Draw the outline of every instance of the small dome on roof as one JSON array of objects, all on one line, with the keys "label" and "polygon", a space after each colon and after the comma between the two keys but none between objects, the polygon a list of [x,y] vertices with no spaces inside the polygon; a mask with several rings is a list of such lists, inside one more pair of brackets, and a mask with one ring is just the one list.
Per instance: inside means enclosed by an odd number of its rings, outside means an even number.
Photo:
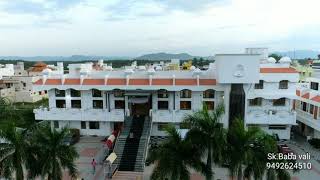
[{"label": "small dome on roof", "polygon": [[267,61],[269,63],[276,63],[276,62],[275,58],[271,57],[269,57]]},{"label": "small dome on roof", "polygon": [[197,68],[195,66],[191,66],[190,69],[191,70],[195,70]]},{"label": "small dome on roof", "polygon": [[291,63],[291,59],[288,57],[283,57],[278,61],[281,63]]}]

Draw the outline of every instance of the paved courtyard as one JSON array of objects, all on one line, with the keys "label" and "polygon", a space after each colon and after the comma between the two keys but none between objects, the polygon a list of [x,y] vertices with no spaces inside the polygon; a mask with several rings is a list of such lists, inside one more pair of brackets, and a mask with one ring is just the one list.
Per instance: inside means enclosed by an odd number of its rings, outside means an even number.
[{"label": "paved courtyard", "polygon": [[[104,180],[104,175],[103,168],[101,163],[106,149],[103,145],[101,141],[104,137],[92,137],[81,137],[80,142],[75,145],[76,148],[80,156],[76,162],[79,172],[78,179],[91,180]],[[291,149],[297,154],[306,154],[308,151],[311,155],[311,160],[305,160],[302,162],[311,162],[312,166],[312,170],[301,170],[295,173],[291,172],[292,180],[316,180],[320,179],[320,151],[310,146],[303,138],[299,137],[295,137],[293,141],[286,142]],[[228,169],[219,167],[214,167],[214,173],[215,171],[214,179],[227,180],[231,179],[228,174]],[[152,172],[153,166],[147,166],[143,174],[143,180],[149,180]],[[191,180],[204,180],[205,178],[197,172],[191,171]],[[94,157],[98,163],[95,173],[93,173],[91,162]],[[71,180],[66,171],[64,174],[64,180]],[[124,178],[123,180],[130,178],[128,174],[128,178]]]}]

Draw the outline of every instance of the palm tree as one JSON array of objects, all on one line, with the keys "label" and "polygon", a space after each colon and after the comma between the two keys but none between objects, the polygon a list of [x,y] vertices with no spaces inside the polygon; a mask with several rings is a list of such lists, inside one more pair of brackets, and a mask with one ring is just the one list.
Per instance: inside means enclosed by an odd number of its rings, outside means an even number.
[{"label": "palm tree", "polygon": [[201,155],[205,152],[201,149],[196,149],[193,145],[192,147],[192,142],[182,138],[175,128],[172,126],[167,126],[166,130],[169,136],[167,140],[162,143],[158,147],[150,149],[150,152],[147,161],[156,165],[152,173],[151,178],[153,180],[161,180],[165,179],[174,180],[190,180],[190,174],[189,170],[192,168],[203,173],[203,174],[210,173],[210,170],[206,169],[205,164],[201,160]]},{"label": "palm tree", "polygon": [[287,170],[275,169],[268,169],[266,165],[268,161],[267,156],[268,153],[277,153],[277,146],[276,142],[273,137],[265,133],[258,128],[254,127],[251,127],[247,129],[245,127],[242,119],[235,119],[232,124],[228,131],[227,140],[228,144],[226,153],[228,154],[226,161],[229,165],[229,169],[231,176],[237,175],[238,180],[242,180],[243,178],[250,179],[253,175],[254,179],[262,179],[265,174],[267,180],[273,180],[280,179],[283,180],[290,180],[290,175]]},{"label": "palm tree", "polygon": [[26,145],[24,136],[22,130],[17,128],[12,124],[3,127],[0,131],[0,174],[6,178],[10,178],[14,172],[15,174],[15,179],[19,180],[23,180],[24,178],[23,163],[24,165],[26,155],[25,150]]},{"label": "palm tree", "polygon": [[[223,159],[224,150],[226,143],[226,132],[220,120],[224,112],[224,106],[220,105],[213,111],[209,111],[206,105],[204,105],[202,110],[197,111],[193,114],[187,115],[184,119],[184,123],[190,124],[191,128],[188,134],[190,139],[197,148],[207,150],[207,161],[206,165],[208,169],[212,170],[212,160],[216,163],[221,163]],[[212,179],[212,174],[207,174],[205,179],[209,180]]]},{"label": "palm tree", "polygon": [[[69,134],[69,129],[65,128],[60,130],[52,129],[47,125],[40,127],[36,129],[31,141],[31,147],[29,151],[31,153],[28,159],[28,169],[30,169],[30,176],[33,177],[40,175],[48,178],[48,180],[62,180],[62,169],[68,169],[69,175],[74,178],[77,176],[77,171],[75,161],[78,157],[78,154],[74,146],[65,145],[64,140]],[[31,163],[34,159],[39,163]]]}]

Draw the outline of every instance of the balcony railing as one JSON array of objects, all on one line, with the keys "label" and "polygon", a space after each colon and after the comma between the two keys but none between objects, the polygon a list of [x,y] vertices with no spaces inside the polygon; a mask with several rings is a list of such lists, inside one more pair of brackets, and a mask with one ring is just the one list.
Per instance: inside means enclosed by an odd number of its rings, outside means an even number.
[{"label": "balcony railing", "polygon": [[124,110],[118,109],[114,109],[109,112],[107,109],[85,109],[63,108],[41,108],[39,109],[34,109],[35,117],[35,119],[40,120],[59,120],[80,121],[113,121],[123,122],[124,120]]},{"label": "balcony railing", "polygon": [[270,110],[249,110],[246,116],[246,123],[249,124],[287,124],[296,125],[296,113],[295,111],[291,111],[277,110],[272,109]]}]

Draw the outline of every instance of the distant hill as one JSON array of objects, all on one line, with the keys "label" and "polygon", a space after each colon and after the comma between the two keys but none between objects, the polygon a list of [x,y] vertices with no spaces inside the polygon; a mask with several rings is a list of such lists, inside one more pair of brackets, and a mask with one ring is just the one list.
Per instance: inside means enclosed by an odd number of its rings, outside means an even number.
[{"label": "distant hill", "polygon": [[161,52],[162,53],[155,53],[143,55],[134,59],[139,60],[156,60],[154,61],[163,60],[168,60],[175,59],[186,60],[191,59],[197,56],[193,56],[186,53],[173,54]]},{"label": "distant hill", "polygon": [[16,60],[35,61],[77,61],[92,60],[90,61],[102,59],[107,60],[131,60],[132,58],[133,57],[117,56],[96,56],[78,55],[73,55],[71,56],[0,56],[0,60]]},{"label": "distant hill", "polygon": [[320,54],[320,51],[306,50],[294,50],[296,51],[291,51],[277,52],[273,52],[273,53],[283,56],[287,56],[293,59],[304,59],[309,58],[314,59],[318,59],[318,54]]}]

